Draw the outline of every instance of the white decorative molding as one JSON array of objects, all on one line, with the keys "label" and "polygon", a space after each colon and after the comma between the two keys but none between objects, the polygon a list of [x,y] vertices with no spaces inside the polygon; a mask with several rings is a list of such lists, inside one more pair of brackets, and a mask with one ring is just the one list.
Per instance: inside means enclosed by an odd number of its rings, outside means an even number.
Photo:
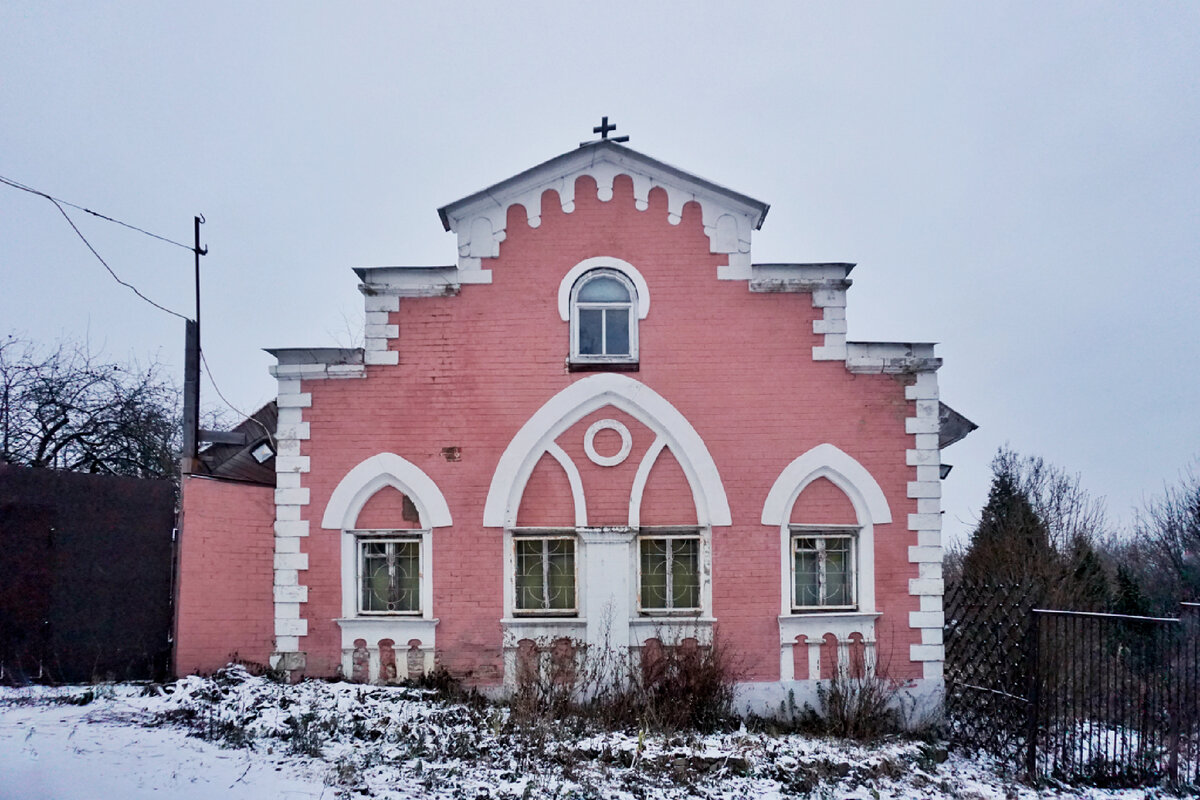
[{"label": "white decorative molding", "polygon": [[645,384],[617,373],[601,373],[577,380],[551,398],[530,417],[509,443],[495,469],[485,504],[483,525],[490,527],[513,527],[525,485],[537,461],[559,435],[584,416],[610,405],[639,420],[665,441],[680,464],[692,490],[699,525],[731,525],[731,515],[720,475],[703,440],[683,415],[670,403]]},{"label": "white decorative molding", "polygon": [[[366,459],[347,472],[333,492],[323,515],[322,528],[340,530],[341,619],[336,620],[341,630],[343,673],[347,678],[353,674],[354,640],[365,640],[369,659],[368,679],[373,682],[380,679],[379,640],[390,639],[395,643],[397,676],[400,680],[407,676],[408,641],[419,640],[425,672],[433,668],[436,620],[433,616],[433,529],[452,525],[449,508],[435,482],[417,466],[393,453],[380,453]],[[358,542],[355,531],[361,510],[375,493],[386,487],[392,487],[403,493],[416,508],[422,529],[406,532],[420,536],[420,613],[412,616],[358,615]]]},{"label": "white decorative molding", "polygon": [[[632,446],[632,437],[627,427],[619,421],[611,419],[605,419],[594,422],[587,430],[584,437],[584,450],[590,461],[599,466],[606,467],[614,467],[624,462],[630,453]],[[621,446],[616,454],[609,456],[600,456],[594,446],[594,437],[603,430],[612,430],[618,433],[621,439]]]},{"label": "white decorative molding", "polygon": [[[876,645],[875,624],[880,614],[876,612],[825,612],[810,614],[783,614],[778,617],[780,642],[780,681],[788,681],[796,679],[819,680],[821,675],[821,650],[826,634],[833,634],[837,640],[839,663],[849,664],[853,634],[860,634],[864,648],[864,667],[867,675],[873,675],[876,659]],[[795,655],[794,648],[800,646],[796,639],[801,636],[806,637],[808,675],[795,676]]]},{"label": "white decorative molding", "polygon": [[520,204],[525,210],[526,222],[532,227],[540,227],[544,192],[553,191],[564,214],[575,210],[576,179],[586,175],[596,180],[598,199],[605,203],[612,199],[614,182],[619,174],[632,179],[635,208],[642,211],[648,210],[650,190],[661,187],[667,194],[667,222],[679,225],[684,205],[693,201],[700,205],[704,230],[710,241],[710,253],[729,253],[731,263],[750,252],[752,231],[760,227],[770,206],[609,141],[590,143],[439,209],[445,229],[457,233],[461,269],[468,260],[497,257],[500,243],[505,241],[509,207]]},{"label": "white decorative molding", "polygon": [[[761,520],[764,525],[778,526],[780,531],[780,660],[781,680],[792,680],[795,637],[801,634],[808,636],[810,673],[815,667],[819,678],[819,653],[812,637],[831,632],[837,636],[840,648],[849,642],[849,633],[861,633],[873,649],[875,608],[874,525],[892,523],[892,516],[886,496],[873,476],[855,459],[832,444],[824,443],[812,448],[791,462],[781,473],[772,487],[764,504]],[[858,611],[815,614],[795,614],[791,613],[792,579],[790,519],[795,502],[806,487],[819,478],[828,479],[844,493],[854,509],[858,527],[857,540]],[[840,628],[834,624],[841,619]]]},{"label": "white decorative molding", "polygon": [[546,450],[560,465],[566,474],[572,494],[576,527],[582,527],[587,525],[587,516],[586,499],[580,474],[577,467],[567,453],[556,443],[551,443]]},{"label": "white decorative molding", "polygon": [[366,459],[348,472],[339,483],[326,506],[321,525],[326,529],[351,529],[355,527],[358,514],[369,498],[384,486],[392,486],[408,497],[417,509],[422,527],[430,528],[445,527],[452,524],[449,508],[435,482],[417,466],[394,453],[380,453]]},{"label": "white decorative molding", "polygon": [[643,456],[636,473],[631,490],[629,512],[629,527],[637,529],[640,525],[640,511],[645,488],[650,473],[666,443],[661,437],[657,437]]},{"label": "white decorative molding", "polygon": [[761,522],[765,525],[787,525],[792,507],[800,493],[810,482],[822,477],[827,478],[847,494],[859,515],[860,524],[865,514],[874,525],[893,522],[890,507],[883,491],[868,470],[852,457],[829,442],[814,447],[791,462],[778,477],[771,489],[764,504]]},{"label": "white decorative molding", "polygon": [[570,299],[573,286],[580,276],[589,271],[602,268],[611,269],[621,272],[633,283],[637,297],[638,319],[645,319],[649,313],[650,303],[650,295],[647,283],[641,273],[632,264],[614,257],[600,256],[586,259],[572,267],[564,276],[559,286],[557,299],[560,318],[564,321],[570,321]]},{"label": "white decorative molding", "polygon": [[351,679],[354,668],[355,640],[365,640],[369,661],[367,679],[371,684],[381,681],[382,668],[379,642],[389,638],[393,643],[397,681],[416,679],[421,675],[410,674],[408,658],[410,640],[419,640],[423,675],[432,672],[435,666],[436,628],[439,620],[431,618],[407,617],[356,617],[335,619],[340,631],[342,658],[342,673],[345,679]]}]

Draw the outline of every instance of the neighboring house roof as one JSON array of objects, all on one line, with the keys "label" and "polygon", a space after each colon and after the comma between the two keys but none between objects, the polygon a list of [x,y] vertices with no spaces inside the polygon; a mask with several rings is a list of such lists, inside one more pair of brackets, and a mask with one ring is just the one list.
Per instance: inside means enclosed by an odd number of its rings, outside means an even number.
[{"label": "neighboring house roof", "polygon": [[[211,443],[198,454],[201,467],[200,473],[225,479],[273,486],[276,482],[275,469],[275,436],[278,418],[278,409],[275,401],[270,401],[231,430],[245,435],[245,444]],[[270,456],[261,461],[253,453],[264,443],[270,447]]]}]

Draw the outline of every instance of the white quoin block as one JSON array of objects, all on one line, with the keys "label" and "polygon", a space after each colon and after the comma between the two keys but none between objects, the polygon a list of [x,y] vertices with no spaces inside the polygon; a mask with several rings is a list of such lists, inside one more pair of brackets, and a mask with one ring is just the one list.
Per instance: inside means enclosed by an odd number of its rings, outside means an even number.
[{"label": "white quoin block", "polygon": [[311,407],[312,401],[312,397],[311,393],[296,393],[294,394],[282,394],[277,397],[277,403],[280,409],[289,408],[304,408]]},{"label": "white quoin block", "polygon": [[907,484],[907,496],[910,498],[941,498],[941,483],[938,481],[914,481]]},{"label": "white quoin block", "polygon": [[386,351],[372,350],[364,353],[364,363],[367,365],[398,365],[400,354],[398,351]]},{"label": "white quoin block", "polygon": [[936,450],[923,450],[911,449],[906,451],[906,464],[909,466],[940,466],[940,451]]},{"label": "white quoin block", "polygon": [[906,434],[937,434],[940,428],[938,419],[935,415],[934,417],[915,417],[905,418]]},{"label": "white quoin block", "polygon": [[275,542],[275,553],[279,554],[300,553],[300,539],[293,537],[276,537]]},{"label": "white quoin block", "polygon": [[274,531],[277,537],[307,537],[309,534],[309,521],[276,521],[274,524]]},{"label": "white quoin block", "polygon": [[299,637],[293,636],[276,636],[276,650],[279,652],[298,652],[300,647]]},{"label": "white quoin block", "polygon": [[293,636],[298,637],[307,635],[307,620],[303,619],[275,619],[275,636]]},{"label": "white quoin block", "polygon": [[940,645],[915,644],[910,646],[910,658],[914,661],[944,661],[944,648]]},{"label": "white quoin block", "polygon": [[302,506],[291,504],[286,505],[276,505],[276,521],[300,521],[302,513]]},{"label": "white quoin block", "polygon": [[274,557],[274,568],[277,570],[308,570],[308,554],[302,553],[277,553]]},{"label": "white quoin block", "polygon": [[296,506],[308,505],[309,501],[309,488],[282,488],[275,491],[275,501],[277,505],[298,505]]},{"label": "white quoin block", "polygon": [[922,546],[909,547],[909,563],[934,562],[941,564],[943,558],[943,549],[940,547]]},{"label": "white quoin block", "polygon": [[914,611],[909,613],[909,627],[914,628],[936,628],[940,629],[944,627],[944,612],[937,612]]},{"label": "white quoin block", "polygon": [[371,295],[364,297],[364,306],[365,312],[395,312],[399,310],[399,297],[395,295]]},{"label": "white quoin block", "polygon": [[944,591],[944,582],[939,579],[909,579],[909,595],[942,595]]},{"label": "white quoin block", "polygon": [[942,527],[942,514],[908,514],[908,530],[929,530],[940,531]]},{"label": "white quoin block", "polygon": [[[273,591],[274,600],[277,604],[286,603],[291,603],[295,604],[307,602],[308,596],[308,587],[304,586],[274,586]],[[276,616],[281,617],[277,610]]]}]

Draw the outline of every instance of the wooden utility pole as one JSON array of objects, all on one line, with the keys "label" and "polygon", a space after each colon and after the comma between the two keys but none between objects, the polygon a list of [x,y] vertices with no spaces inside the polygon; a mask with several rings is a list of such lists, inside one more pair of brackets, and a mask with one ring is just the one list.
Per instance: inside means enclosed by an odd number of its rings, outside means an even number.
[{"label": "wooden utility pole", "polygon": [[195,295],[195,320],[185,320],[185,358],[183,418],[183,443],[180,464],[182,474],[190,474],[196,471],[199,436],[199,399],[201,347],[200,340],[200,258],[208,252],[206,247],[202,248],[200,242],[200,226],[205,221],[203,215],[194,217]]}]

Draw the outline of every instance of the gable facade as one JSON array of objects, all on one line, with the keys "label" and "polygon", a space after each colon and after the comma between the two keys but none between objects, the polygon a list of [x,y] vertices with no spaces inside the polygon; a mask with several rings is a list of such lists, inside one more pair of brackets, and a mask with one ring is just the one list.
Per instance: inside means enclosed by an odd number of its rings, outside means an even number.
[{"label": "gable facade", "polygon": [[[364,349],[275,349],[278,398],[271,562],[237,566],[245,582],[272,585],[271,638],[241,636],[255,651],[241,654],[299,674],[391,681],[440,666],[478,686],[513,687],[520,653],[564,641],[627,648],[719,640],[739,663],[746,703],[775,704],[786,689],[809,688],[858,654],[861,662],[930,695],[941,690],[942,614],[937,367],[931,344],[847,342],[845,316],[850,264],[753,264],[749,246],[768,206],[610,142],[597,141],[439,210],[444,226],[458,237],[455,262],[444,266],[357,268],[367,312]],[[194,491],[186,480],[181,565],[182,625],[177,669],[215,669],[228,659],[218,636],[197,623],[216,552],[258,532],[261,502],[246,505],[246,525],[223,525],[198,502],[196,531],[188,530],[189,493],[211,503],[218,493]]]}]

